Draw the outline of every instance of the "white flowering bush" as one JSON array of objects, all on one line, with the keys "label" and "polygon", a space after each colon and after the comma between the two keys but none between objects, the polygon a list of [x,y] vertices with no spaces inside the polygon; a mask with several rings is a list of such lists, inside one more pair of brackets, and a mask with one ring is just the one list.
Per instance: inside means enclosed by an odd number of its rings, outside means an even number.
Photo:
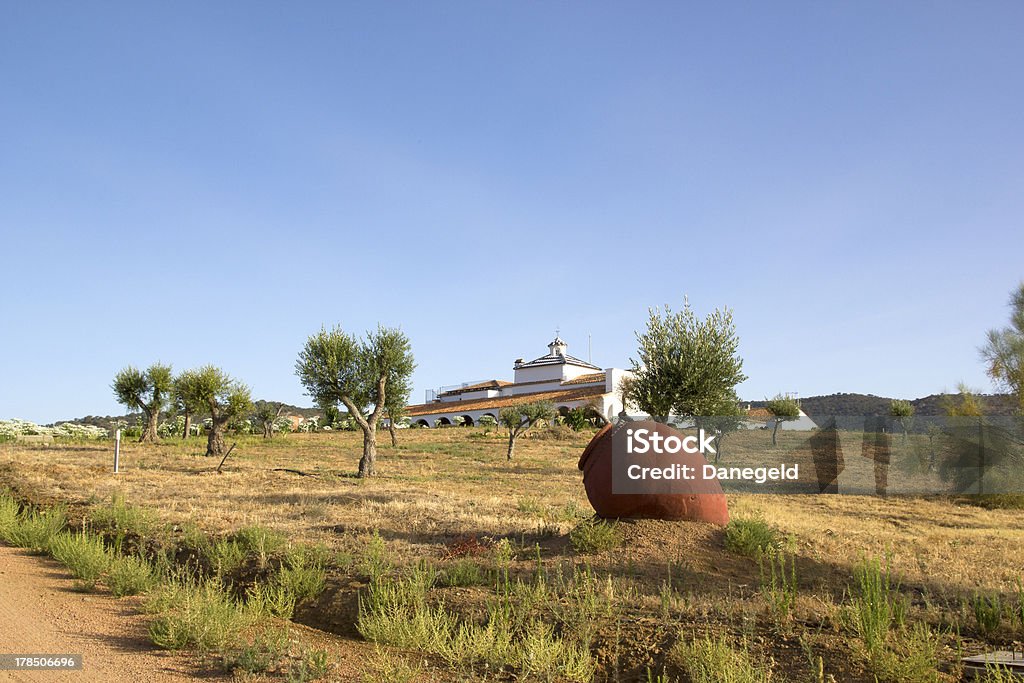
[{"label": "white flowering bush", "polygon": [[29,421],[17,419],[0,420],[0,440],[13,440],[22,435],[48,435],[58,438],[69,438],[82,439],[105,438],[108,434],[107,430],[98,426],[63,423],[53,427],[46,427],[38,425]]},{"label": "white flowering bush", "polygon": [[169,438],[183,434],[184,426],[184,415],[178,415],[172,420],[167,420],[160,424],[157,431],[159,436],[162,438]]},{"label": "white flowering bush", "polygon": [[292,422],[290,418],[282,416],[276,419],[273,424],[273,431],[286,434],[292,432]]},{"label": "white flowering bush", "polygon": [[314,416],[309,418],[304,418],[299,425],[298,431],[309,433],[319,431],[319,416]]},{"label": "white flowering bush", "polygon": [[56,437],[94,439],[105,438],[108,436],[108,430],[104,428],[92,425],[85,425],[74,423],[62,423],[53,428],[51,433]]}]

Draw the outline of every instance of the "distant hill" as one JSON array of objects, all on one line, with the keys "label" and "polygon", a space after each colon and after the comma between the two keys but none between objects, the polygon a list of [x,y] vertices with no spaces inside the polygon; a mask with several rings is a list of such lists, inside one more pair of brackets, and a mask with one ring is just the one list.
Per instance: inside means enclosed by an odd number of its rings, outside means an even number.
[{"label": "distant hill", "polygon": [[[97,416],[89,415],[68,420],[61,420],[47,426],[52,426],[67,423],[98,426],[112,431],[116,426],[116,421],[122,420],[132,426],[141,415],[140,413],[128,413],[130,414],[111,416]],[[307,408],[295,406],[288,404],[283,404],[282,415],[296,415],[306,418],[322,414],[319,408]],[[166,419],[169,413],[162,414],[162,419]],[[253,401],[257,404],[263,401]]]},{"label": "distant hill", "polygon": [[[817,422],[821,418],[828,416],[888,416],[892,398],[853,393],[838,393],[829,395],[800,398],[800,404],[805,413]],[[926,416],[938,416],[945,415],[944,402],[955,398],[956,394],[936,394],[910,401],[915,410],[915,415]],[[1014,410],[1012,397],[1006,395],[978,395],[986,415],[1012,415]],[[751,407],[763,407],[766,401],[750,401]]]}]

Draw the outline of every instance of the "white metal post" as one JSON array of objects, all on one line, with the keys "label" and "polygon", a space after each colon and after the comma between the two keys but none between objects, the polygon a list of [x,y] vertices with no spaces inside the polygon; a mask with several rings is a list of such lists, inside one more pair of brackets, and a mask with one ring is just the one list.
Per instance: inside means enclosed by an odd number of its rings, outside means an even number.
[{"label": "white metal post", "polygon": [[121,434],[121,430],[117,428],[115,435],[114,467],[114,472],[115,474],[119,473],[119,458],[120,450]]}]

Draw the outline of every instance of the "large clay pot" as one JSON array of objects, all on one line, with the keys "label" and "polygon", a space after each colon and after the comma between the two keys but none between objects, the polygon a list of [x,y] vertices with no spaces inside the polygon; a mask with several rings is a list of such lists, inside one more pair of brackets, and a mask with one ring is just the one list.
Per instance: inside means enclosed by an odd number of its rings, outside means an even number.
[{"label": "large clay pot", "polygon": [[[719,482],[715,479],[632,482],[632,493],[613,493],[613,449],[624,449],[627,429],[646,429],[666,437],[671,435],[684,437],[679,431],[667,425],[651,421],[623,422],[607,425],[596,434],[582,454],[577,467],[583,471],[583,480],[589,501],[601,518],[623,518],[702,521],[723,525],[729,520],[726,499]],[[693,467],[698,473],[707,462],[701,454],[680,452],[671,456],[672,461]]]}]

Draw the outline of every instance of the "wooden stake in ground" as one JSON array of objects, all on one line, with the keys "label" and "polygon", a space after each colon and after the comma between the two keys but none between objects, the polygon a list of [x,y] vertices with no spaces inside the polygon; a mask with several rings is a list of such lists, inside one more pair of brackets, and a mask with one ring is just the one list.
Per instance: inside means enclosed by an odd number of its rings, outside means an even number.
[{"label": "wooden stake in ground", "polygon": [[217,468],[217,473],[221,473],[222,466],[237,444],[237,442],[234,442],[225,454]]}]

